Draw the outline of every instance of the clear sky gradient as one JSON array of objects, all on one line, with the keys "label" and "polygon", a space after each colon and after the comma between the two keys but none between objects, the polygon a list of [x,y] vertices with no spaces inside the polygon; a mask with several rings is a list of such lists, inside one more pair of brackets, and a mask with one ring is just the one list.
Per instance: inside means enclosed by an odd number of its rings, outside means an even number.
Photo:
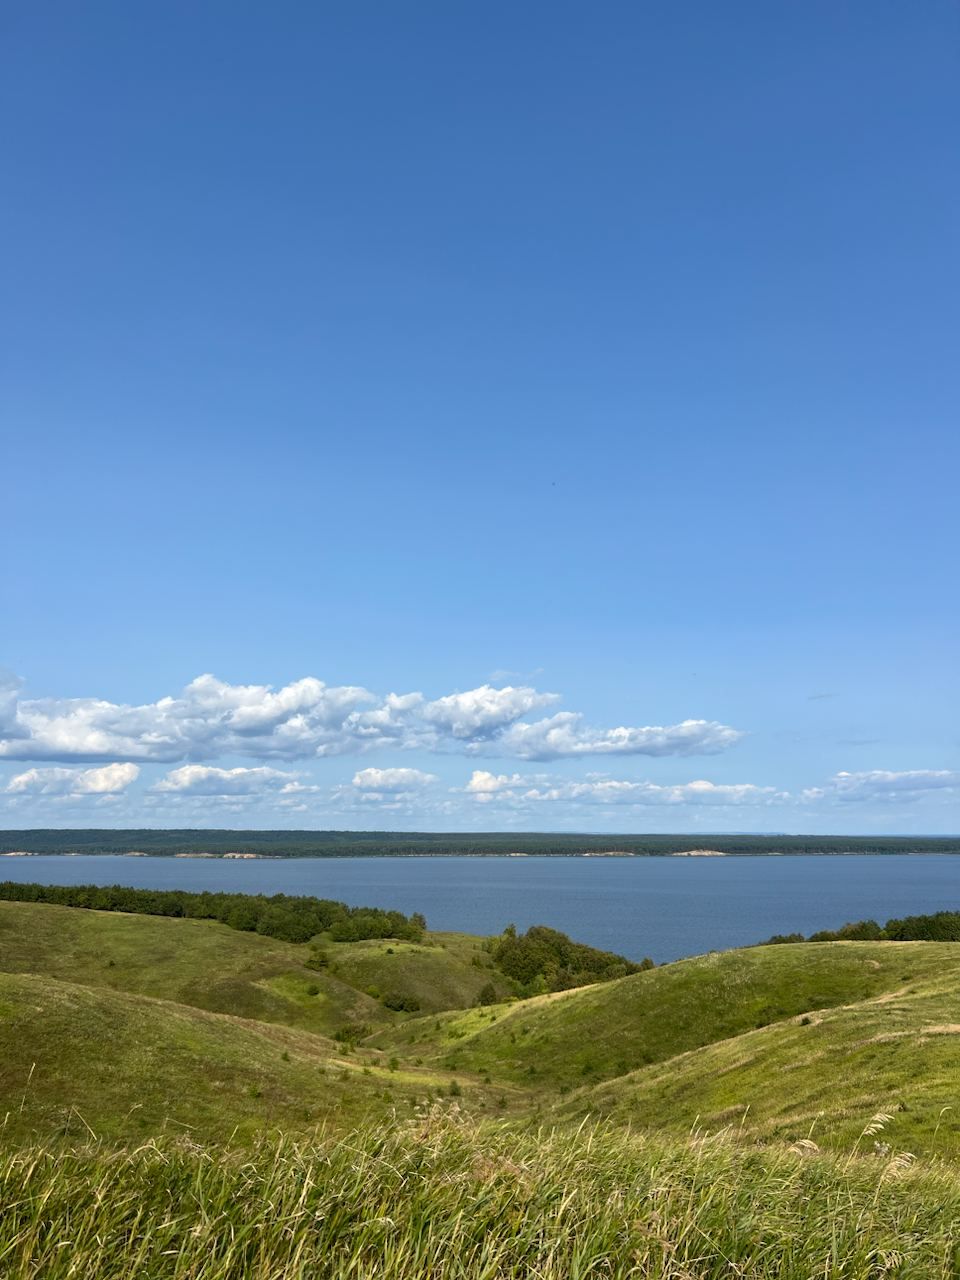
[{"label": "clear sky gradient", "polygon": [[629,831],[958,832],[960,733],[957,723],[960,256],[960,10],[952,0],[527,3],[17,3],[0,16],[3,157],[0,421],[3,514],[0,724],[0,825],[191,825]]}]

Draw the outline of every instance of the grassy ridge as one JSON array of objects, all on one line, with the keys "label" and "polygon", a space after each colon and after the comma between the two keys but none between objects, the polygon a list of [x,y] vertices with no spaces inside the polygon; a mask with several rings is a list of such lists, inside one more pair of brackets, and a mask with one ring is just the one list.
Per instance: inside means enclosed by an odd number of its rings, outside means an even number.
[{"label": "grassy ridge", "polygon": [[491,982],[501,999],[510,995],[510,981],[493,968],[480,939],[469,935],[450,933],[429,933],[420,944],[397,940],[372,940],[324,947],[330,958],[330,972],[361,992],[373,990],[384,996],[392,992],[410,995],[426,1014],[474,1005],[483,986]]},{"label": "grassy ridge", "polygon": [[[513,1003],[412,1017],[390,1011],[359,986],[413,986],[424,999],[461,1001],[492,976],[482,939],[428,934],[423,945],[387,940],[322,944],[326,967],[314,971],[317,950],[201,921],[108,914],[42,905],[0,903],[0,1275],[14,1280],[479,1280],[814,1280],[943,1280],[960,1274],[960,1168],[912,1158],[907,1151],[958,1154],[960,1122],[951,1111],[960,1065],[960,946],[948,943],[849,942],[770,947],[706,956],[606,983]],[[356,1045],[320,1034],[337,1020]]]},{"label": "grassy ridge", "polygon": [[864,1117],[879,1111],[890,1114],[879,1140],[905,1149],[956,1156],[960,1150],[960,985],[956,966],[944,960],[937,973],[916,963],[917,956],[935,959],[947,946],[885,943],[901,949],[906,989],[849,1006],[790,1020],[697,1050],[575,1095],[561,1110],[569,1116],[605,1116],[622,1123],[682,1130],[696,1123],[708,1129],[734,1124],[745,1139],[793,1141],[804,1136],[835,1145],[850,1145],[860,1131]]},{"label": "grassy ridge", "polygon": [[902,986],[909,976],[948,974],[960,985],[960,947],[944,944],[843,943],[754,948],[706,955],[607,983],[525,1001],[520,1004],[449,1013],[438,1019],[420,1019],[376,1034],[371,1043],[398,1051],[404,1049],[446,1069],[489,1072],[495,1079],[555,1089],[621,1076],[646,1064],[666,1061],[674,1056],[807,1011],[857,1002]]},{"label": "grassy ridge", "polygon": [[523,1136],[430,1115],[379,1133],[367,1130],[336,1144],[267,1146],[241,1160],[218,1152],[149,1145],[132,1152],[27,1150],[0,1158],[0,1260],[10,1280],[126,1280],[131,1276],[162,1280],[382,1280],[583,1280],[602,1277],[612,1280],[718,1280],[722,1277],[843,1280],[946,1280],[957,1275],[960,1226],[960,1183],[954,1170],[909,1168],[900,1161],[810,1159],[789,1151],[744,1152],[724,1143],[644,1141],[612,1130]]},{"label": "grassy ridge", "polygon": [[[813,1130],[821,1143],[849,1144],[869,1114],[889,1110],[894,1140],[911,1150],[955,1152],[960,1144],[960,1116],[954,1119],[954,1083],[960,1072],[960,946],[949,943],[860,942],[787,945],[712,954],[608,982],[517,1002],[442,1011],[444,1003],[470,1004],[487,981],[501,982],[482,940],[459,935],[427,935],[423,945],[391,940],[322,944],[326,966],[314,971],[315,948],[234,931],[214,923],[7,903],[0,908],[0,1032],[0,1110],[12,1113],[10,1133],[60,1133],[77,1111],[100,1136],[150,1135],[174,1124],[219,1139],[237,1127],[244,1140],[267,1127],[308,1134],[319,1121],[341,1128],[362,1116],[376,1118],[430,1097],[460,1095],[470,1111],[521,1118],[609,1117],[619,1123],[686,1133],[695,1123],[713,1130],[733,1124],[745,1139],[796,1139]],[[400,990],[438,1011],[416,1017],[387,1008],[380,997]]]},{"label": "grassy ridge", "polygon": [[[350,1126],[366,1119],[378,1120],[398,1106],[408,1111],[416,1102],[449,1090],[449,1077],[408,1067],[392,1071],[382,1056],[345,1053],[340,1045],[303,1031],[217,1015],[173,1003],[30,976],[0,974],[0,1114],[6,1141],[40,1140],[51,1135],[92,1135],[112,1141],[151,1137],[162,1132],[187,1134],[202,1141],[247,1141],[256,1133],[277,1128],[305,1135],[321,1125]],[[489,1090],[471,1086],[464,1094],[469,1105],[488,1105]]]},{"label": "grassy ridge", "polygon": [[509,986],[501,974],[473,965],[473,957],[488,961],[479,939],[459,934],[427,934],[422,945],[395,940],[324,944],[330,964],[321,970],[309,967],[311,952],[307,947],[225,927],[215,922],[79,910],[68,907],[0,901],[0,971],[35,974],[174,1001],[203,1009],[292,1026],[328,1035],[348,1026],[371,1028],[401,1021],[377,997],[395,991],[414,993],[425,1011],[472,1005],[485,982],[492,980],[502,995]]},{"label": "grassy ridge", "polygon": [[[251,933],[240,933],[213,922],[97,912],[40,904],[0,903],[0,971],[44,976],[95,987],[155,997],[211,1011],[293,1026],[327,1035],[350,1023],[369,1025],[390,1021],[390,1016],[377,1001],[327,972],[313,972],[305,966],[307,948]],[[308,994],[312,987],[320,988],[316,997]]]}]

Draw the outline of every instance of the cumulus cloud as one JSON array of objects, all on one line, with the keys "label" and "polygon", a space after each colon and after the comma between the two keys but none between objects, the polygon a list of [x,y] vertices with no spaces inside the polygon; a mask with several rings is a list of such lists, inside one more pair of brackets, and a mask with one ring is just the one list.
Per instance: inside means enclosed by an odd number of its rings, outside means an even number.
[{"label": "cumulus cloud", "polygon": [[351,728],[351,717],[365,705],[377,701],[371,693],[358,687],[331,687],[310,677],[274,691],[268,686],[227,684],[207,674],[188,684],[179,697],[165,697],[151,704],[125,705],[92,698],[19,700],[16,712],[17,733],[0,738],[0,757],[15,759],[97,759],[120,756],[131,760],[166,762],[186,758],[211,759],[222,753],[287,758],[341,753],[357,747],[360,735]]},{"label": "cumulus cloud", "polygon": [[538,693],[534,688],[509,686],[499,689],[486,684],[470,691],[448,695],[427,704],[424,709],[424,718],[457,740],[481,741],[493,737],[531,711],[558,701],[558,695],[551,693]]},{"label": "cumulus cloud", "polygon": [[474,770],[465,789],[468,794],[488,796],[509,789],[525,785],[525,781],[519,774],[507,775],[495,775],[488,771]]},{"label": "cumulus cloud", "polygon": [[681,756],[718,753],[735,744],[743,736],[741,732],[714,721],[689,719],[672,726],[619,727],[610,729],[595,729],[584,725],[582,714],[571,712],[558,712],[552,716],[532,723],[516,723],[502,735],[500,742],[506,754],[536,761],[590,755],[616,755]]},{"label": "cumulus cloud", "polygon": [[141,769],[131,763],[113,763],[102,767],[86,769],[75,769],[51,767],[30,769],[13,777],[7,785],[6,791],[11,794],[80,797],[114,795],[121,793],[138,778]]},{"label": "cumulus cloud", "polygon": [[919,770],[901,771],[874,770],[858,772],[840,772],[834,775],[825,786],[806,790],[802,795],[805,800],[816,801],[824,799],[834,799],[846,802],[877,800],[893,801],[918,799],[927,793],[960,791],[960,771],[942,770]]},{"label": "cumulus cloud", "polygon": [[155,793],[170,793],[200,796],[256,796],[273,793],[290,794],[307,789],[297,782],[296,775],[267,767],[225,769],[200,765],[187,765],[169,772],[151,788]]},{"label": "cumulus cloud", "polygon": [[718,784],[703,780],[671,785],[662,785],[647,781],[633,781],[593,777],[583,781],[554,780],[492,774],[485,771],[474,771],[464,790],[482,804],[501,801],[515,807],[548,803],[559,803],[648,806],[653,805],[710,805],[714,806],[772,804],[789,800],[789,795],[772,787],[763,787],[752,784]]},{"label": "cumulus cloud", "polygon": [[437,775],[410,768],[367,768],[356,773],[352,780],[352,786],[361,791],[392,793],[406,792],[428,786],[438,781]]},{"label": "cumulus cloud", "polygon": [[725,749],[743,736],[737,730],[710,720],[687,720],[672,726],[589,728],[578,713],[562,712],[531,722],[523,718],[555,702],[558,696],[526,686],[484,686],[427,701],[420,691],[379,696],[360,686],[331,686],[310,676],[276,689],[266,685],[233,685],[203,674],[177,695],[138,705],[118,704],[100,698],[25,699],[13,683],[0,684],[0,759],[62,762],[119,760],[164,763],[206,763],[228,756],[287,761],[364,753],[379,747],[511,756],[533,761],[569,756],[646,754],[651,756],[709,754]]}]

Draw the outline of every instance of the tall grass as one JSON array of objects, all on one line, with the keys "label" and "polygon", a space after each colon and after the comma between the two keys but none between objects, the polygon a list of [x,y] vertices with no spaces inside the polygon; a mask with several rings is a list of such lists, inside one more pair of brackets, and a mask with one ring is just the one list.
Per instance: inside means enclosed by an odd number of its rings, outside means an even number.
[{"label": "tall grass", "polygon": [[7,1280],[167,1280],[334,1280],[584,1280],[588,1277],[751,1278],[866,1280],[878,1276],[930,1280],[959,1274],[960,1177],[946,1166],[908,1167],[901,1161],[849,1156],[845,1161],[785,1150],[747,1150],[722,1140],[675,1142],[641,1139],[608,1129],[519,1134],[434,1113],[309,1147],[281,1139],[245,1155],[185,1146],[149,1144],[128,1152],[98,1148],[13,1150],[0,1157],[0,1274]]}]

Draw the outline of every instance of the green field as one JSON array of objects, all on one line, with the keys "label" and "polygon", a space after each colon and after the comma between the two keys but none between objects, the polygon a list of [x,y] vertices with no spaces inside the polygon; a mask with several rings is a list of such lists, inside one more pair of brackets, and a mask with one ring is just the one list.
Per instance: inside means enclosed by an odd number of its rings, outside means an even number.
[{"label": "green field", "polygon": [[399,1052],[402,1047],[440,1066],[492,1073],[497,1078],[553,1090],[624,1075],[641,1067],[802,1014],[859,1002],[903,986],[906,981],[940,977],[960,983],[960,949],[953,944],[829,943],[744,949],[698,957],[611,982],[491,1008],[452,1012],[439,1019],[421,1019],[377,1033],[371,1043]]},{"label": "green field", "polygon": [[[960,1275],[954,1240],[960,1227],[960,946],[950,942],[832,942],[771,946],[714,954],[555,994],[516,999],[484,939],[428,932],[420,943],[391,939],[289,943],[205,921],[0,901],[0,1193],[0,1274],[13,1276],[284,1277],[507,1277],[628,1276],[943,1277]],[[420,1006],[416,1014],[388,1007],[397,993]],[[502,1000],[480,1007],[476,998],[488,982]]]},{"label": "green field", "polygon": [[[701,1048],[595,1088],[580,1091],[564,1108],[569,1114],[603,1116],[643,1127],[650,1125],[682,1131],[696,1125],[713,1130],[733,1124],[745,1139],[795,1141],[801,1137],[849,1148],[872,1113],[888,1113],[880,1140],[900,1150],[936,1152],[952,1157],[960,1156],[960,983],[956,964],[941,952],[954,944],[886,944],[902,949],[903,984],[898,990],[839,1008],[824,1009]],[[916,951],[923,948],[942,955],[940,966],[918,963]]]}]

